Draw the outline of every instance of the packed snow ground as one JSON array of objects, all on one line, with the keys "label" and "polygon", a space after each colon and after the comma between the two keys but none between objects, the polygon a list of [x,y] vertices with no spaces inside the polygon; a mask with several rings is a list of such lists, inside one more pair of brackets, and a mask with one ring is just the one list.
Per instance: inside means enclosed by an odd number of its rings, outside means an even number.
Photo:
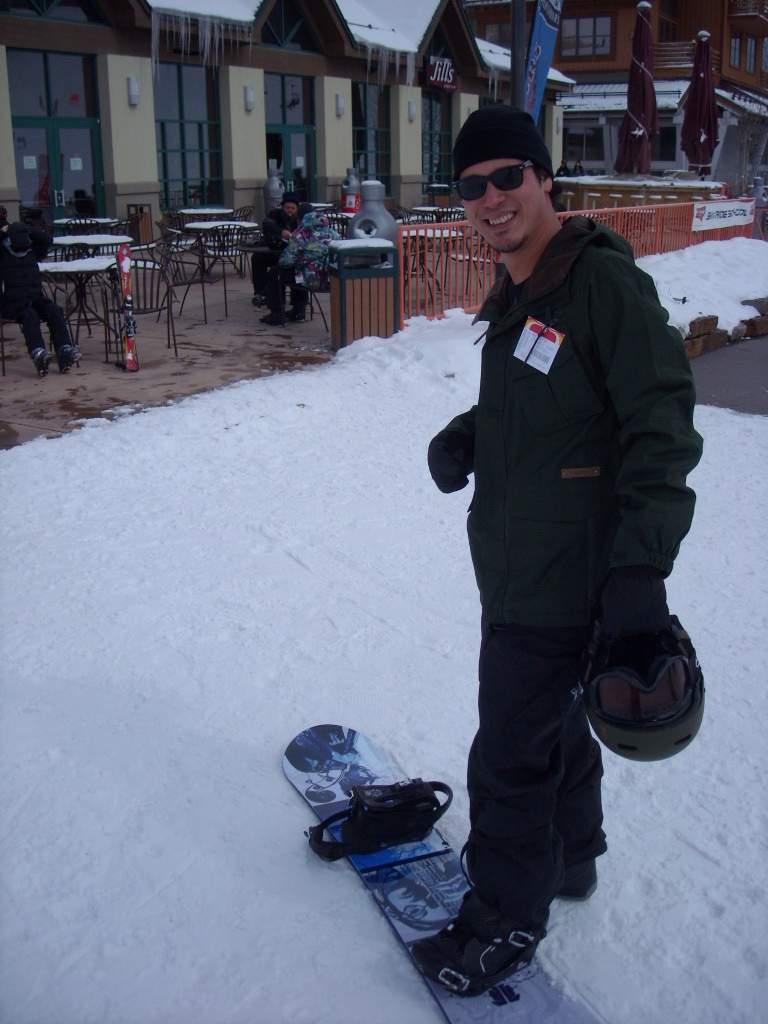
[{"label": "packed snow ground", "polygon": [[[480,353],[469,317],[456,312],[441,322],[416,321],[395,339],[359,341],[327,366],[249,382],[115,421],[93,423],[61,440],[34,442],[2,454],[2,703],[0,707],[0,1022],[20,1024],[436,1024],[441,1015],[382,918],[347,867],[321,863],[305,846],[309,811],[282,776],[280,755],[289,739],[308,724],[341,720],[389,746],[411,773],[443,778],[457,790],[444,830],[457,846],[466,834],[465,756],[474,731],[479,608],[463,529],[469,491],[445,497],[432,486],[424,456],[431,435],[475,399]],[[705,724],[693,747],[672,761],[638,766],[606,754],[605,806],[610,852],[601,860],[599,890],[586,905],[555,905],[540,960],[601,1012],[606,1024],[758,1024],[768,1004],[765,638],[768,627],[768,419],[700,406],[696,413],[706,452],[691,480],[699,495],[696,519],[669,584],[670,604],[694,636],[708,684]],[[712,274],[727,299],[760,295],[760,264],[729,243],[665,258],[670,277],[688,260],[688,291]]]}]

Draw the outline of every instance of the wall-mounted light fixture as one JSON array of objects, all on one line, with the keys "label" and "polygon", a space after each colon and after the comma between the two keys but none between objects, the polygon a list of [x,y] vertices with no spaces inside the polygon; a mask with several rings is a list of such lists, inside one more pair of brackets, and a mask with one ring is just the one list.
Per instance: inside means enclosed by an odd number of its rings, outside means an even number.
[{"label": "wall-mounted light fixture", "polygon": [[243,90],[243,99],[245,111],[249,113],[253,111],[255,106],[255,91],[252,85],[244,85]]},{"label": "wall-mounted light fixture", "polygon": [[413,99],[409,99],[407,103],[407,111],[408,121],[411,123],[415,122],[416,116],[416,101]]},{"label": "wall-mounted light fixture", "polygon": [[138,79],[134,76],[127,76],[127,92],[128,104],[132,107],[136,107],[139,105],[140,97],[140,88]]},{"label": "wall-mounted light fixture", "polygon": [[343,94],[335,93],[335,112],[337,118],[342,118],[345,112],[345,100]]}]

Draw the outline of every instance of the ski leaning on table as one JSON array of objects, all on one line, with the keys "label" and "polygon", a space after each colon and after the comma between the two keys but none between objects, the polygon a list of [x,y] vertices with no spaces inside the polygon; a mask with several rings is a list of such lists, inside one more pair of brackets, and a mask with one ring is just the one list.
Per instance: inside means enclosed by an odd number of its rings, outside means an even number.
[{"label": "ski leaning on table", "polygon": [[122,299],[122,310],[120,334],[121,350],[121,357],[116,366],[131,373],[140,370],[135,338],[135,322],[133,314],[133,309],[131,275],[131,265],[132,261],[130,245],[126,243],[121,243],[117,252],[117,261]]},{"label": "ski leaning on table", "polygon": [[[363,854],[352,854],[347,857],[409,953],[411,943],[440,931],[457,913],[467,885],[458,857],[435,827],[424,839]],[[322,821],[349,809],[351,787],[391,786],[408,778],[391,755],[355,730],[337,724],[323,724],[304,730],[287,746],[282,763],[285,775]],[[487,992],[471,997],[459,997],[421,975],[449,1024],[599,1024],[600,1018],[555,987],[534,958],[531,964]],[[317,829],[312,838],[330,860],[341,854],[341,828],[341,822],[329,826],[330,841],[319,840]]]}]

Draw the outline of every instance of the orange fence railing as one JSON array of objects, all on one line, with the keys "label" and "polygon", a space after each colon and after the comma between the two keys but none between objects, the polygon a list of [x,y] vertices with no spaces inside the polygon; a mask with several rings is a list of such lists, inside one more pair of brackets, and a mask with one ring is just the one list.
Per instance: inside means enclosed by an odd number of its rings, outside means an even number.
[{"label": "orange fence railing", "polygon": [[[440,317],[449,309],[459,308],[469,312],[477,312],[495,279],[497,254],[466,221],[438,223],[406,224],[398,226],[400,280],[400,329],[413,316]],[[579,213],[608,226],[628,240],[636,257],[679,250],[700,242],[752,236],[752,224],[704,231],[692,231],[693,203],[658,205],[567,212],[558,214],[562,222]]]}]

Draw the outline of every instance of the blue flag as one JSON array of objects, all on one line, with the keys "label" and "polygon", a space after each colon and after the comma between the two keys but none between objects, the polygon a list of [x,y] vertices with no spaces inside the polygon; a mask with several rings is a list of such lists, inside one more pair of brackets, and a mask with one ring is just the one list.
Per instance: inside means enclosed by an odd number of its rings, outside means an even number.
[{"label": "blue flag", "polygon": [[526,100],[526,109],[537,122],[538,120],[548,75],[551,65],[560,22],[563,0],[538,0],[531,28],[526,67],[525,92]]}]

